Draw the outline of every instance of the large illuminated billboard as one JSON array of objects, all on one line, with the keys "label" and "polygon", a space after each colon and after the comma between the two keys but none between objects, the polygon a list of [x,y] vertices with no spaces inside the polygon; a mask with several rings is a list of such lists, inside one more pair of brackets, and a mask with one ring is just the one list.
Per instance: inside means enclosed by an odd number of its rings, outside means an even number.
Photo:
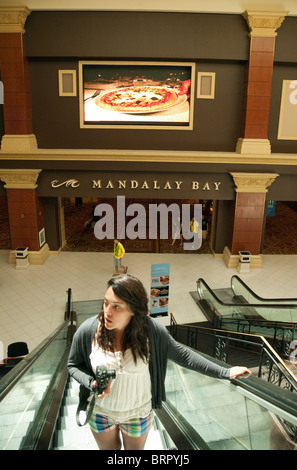
[{"label": "large illuminated billboard", "polygon": [[80,61],[79,67],[80,115],[80,127],[85,128],[135,128],[178,129],[192,129],[193,123],[194,85],[195,63],[148,62]]}]

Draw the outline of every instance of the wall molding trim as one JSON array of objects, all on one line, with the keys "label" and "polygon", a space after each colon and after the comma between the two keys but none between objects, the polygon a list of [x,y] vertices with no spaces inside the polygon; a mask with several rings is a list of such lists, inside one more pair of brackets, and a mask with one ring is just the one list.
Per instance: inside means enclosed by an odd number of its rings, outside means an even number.
[{"label": "wall molding trim", "polygon": [[127,162],[183,163],[232,164],[281,165],[281,166],[288,165],[297,166],[297,153],[248,153],[205,151],[143,150],[93,149],[47,149],[21,150],[4,150],[3,147],[0,151],[0,160],[11,161],[51,161],[67,162],[79,161],[88,162],[92,161]]}]

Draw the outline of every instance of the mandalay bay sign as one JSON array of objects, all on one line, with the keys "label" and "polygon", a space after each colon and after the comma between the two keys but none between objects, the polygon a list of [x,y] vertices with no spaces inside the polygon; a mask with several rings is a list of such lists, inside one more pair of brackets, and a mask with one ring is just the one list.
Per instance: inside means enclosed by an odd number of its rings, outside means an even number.
[{"label": "mandalay bay sign", "polygon": [[[151,204],[146,207],[140,202],[130,204],[126,207],[125,196],[116,196],[116,208],[109,204],[104,202],[97,205],[94,210],[94,215],[99,218],[94,227],[95,237],[100,240],[107,239],[123,239],[127,238],[131,240],[142,239],[168,239],[171,235],[171,239],[182,239],[184,250],[196,250],[200,248],[202,241],[202,204],[181,204],[171,203],[168,207],[165,203]],[[106,190],[105,194],[126,190],[135,191],[141,191],[142,197],[148,189],[159,192],[163,191],[163,195],[172,191],[180,192],[184,187],[184,180],[172,180],[162,181],[154,179],[150,180],[124,179],[112,180],[92,179],[91,183],[93,190]],[[221,181],[200,181],[192,180],[186,183],[191,192],[196,194],[199,190],[202,194],[213,191],[219,192]],[[74,178],[59,182],[59,180],[52,180],[50,186],[54,189],[65,187],[75,189],[79,187],[81,182]]]},{"label": "mandalay bay sign", "polygon": [[[101,189],[110,190],[116,189],[121,190],[129,189],[134,190],[139,189],[143,191],[152,189],[153,190],[163,190],[167,191],[174,190],[179,190],[183,189],[183,181],[178,180],[172,181],[168,180],[162,183],[158,180],[149,181],[147,180],[140,181],[135,179],[125,180],[110,180],[104,181],[100,179],[96,180],[93,179],[90,186],[94,189],[103,190]],[[212,190],[219,191],[221,183],[220,181],[205,181],[201,183],[200,181],[192,180],[190,183],[190,189],[193,191],[201,190],[206,192]],[[70,187],[74,189],[79,187],[80,183],[77,179],[73,178],[60,182],[56,180],[51,181],[51,187],[55,189],[62,187]]]}]

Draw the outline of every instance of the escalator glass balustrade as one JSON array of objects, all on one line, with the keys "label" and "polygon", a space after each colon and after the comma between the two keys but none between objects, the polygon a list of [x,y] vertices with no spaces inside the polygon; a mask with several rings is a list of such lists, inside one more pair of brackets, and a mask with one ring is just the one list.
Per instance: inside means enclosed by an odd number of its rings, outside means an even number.
[{"label": "escalator glass balustrade", "polygon": [[292,406],[296,408],[295,416],[287,411],[285,406],[281,407],[276,403],[271,403],[270,396],[274,389],[268,384],[253,376],[239,381],[251,381],[253,386],[259,384],[267,390],[267,399],[263,393],[258,396],[245,388],[236,385],[228,380],[220,380],[211,378],[183,368],[169,361],[166,382],[166,389],[167,399],[190,424],[204,441],[210,450],[295,450],[294,434],[297,425],[297,394],[276,388],[279,403],[293,400]]}]

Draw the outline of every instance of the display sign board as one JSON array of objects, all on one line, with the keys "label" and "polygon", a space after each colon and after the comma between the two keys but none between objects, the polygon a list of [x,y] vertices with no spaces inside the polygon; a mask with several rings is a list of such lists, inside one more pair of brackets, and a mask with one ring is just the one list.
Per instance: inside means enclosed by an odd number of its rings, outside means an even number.
[{"label": "display sign board", "polygon": [[169,291],[170,271],[170,263],[164,263],[162,264],[152,264],[151,269],[151,275],[150,298],[150,311],[152,317],[161,316],[167,316],[168,314]]},{"label": "display sign board", "polygon": [[271,217],[275,216],[276,203],[277,202],[273,200],[269,200],[267,203],[267,217]]},{"label": "display sign board", "polygon": [[148,62],[98,61],[79,62],[80,78],[80,127],[90,129],[107,127],[111,128],[170,129],[193,129],[193,120],[195,63]]}]

